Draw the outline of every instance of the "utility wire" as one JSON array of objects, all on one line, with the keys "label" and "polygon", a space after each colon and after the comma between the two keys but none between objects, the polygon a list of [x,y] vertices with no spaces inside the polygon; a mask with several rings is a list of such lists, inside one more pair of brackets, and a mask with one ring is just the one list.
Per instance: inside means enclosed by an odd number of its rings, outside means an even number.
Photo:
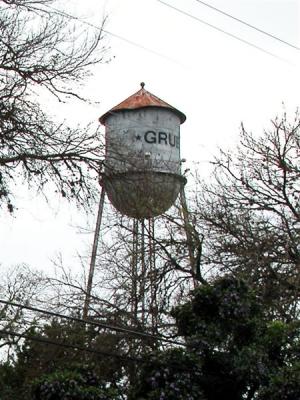
[{"label": "utility wire", "polygon": [[51,316],[65,319],[73,322],[77,322],[111,330],[118,332],[126,333],[130,335],[134,335],[146,339],[153,339],[172,344],[184,346],[184,344],[180,342],[169,339],[156,335],[152,335],[152,334],[134,330],[121,327],[93,321],[89,320],[65,315],[50,311],[18,303],[2,300],[0,300],[0,303],[8,305],[14,307],[16,307],[43,314]]},{"label": "utility wire", "polygon": [[3,329],[5,330],[0,330],[0,335],[9,335],[15,337],[23,338],[28,340],[33,341],[39,342],[45,344],[49,344],[60,347],[68,348],[85,352],[101,355],[101,356],[114,357],[119,359],[132,361],[137,362],[142,362],[142,358],[138,358],[119,354],[111,352],[107,352],[94,349],[87,347],[77,345],[73,345],[59,341],[55,341],[48,339],[36,336],[34,336],[22,333],[18,333],[13,331]]},{"label": "utility wire", "polygon": [[177,64],[180,65],[184,66],[184,65],[170,57],[167,56],[154,50],[144,46],[142,44],[135,42],[120,35],[116,34],[96,25],[84,20],[69,13],[60,10],[56,8],[46,4],[44,4],[44,6],[52,10],[56,13],[61,16],[69,19],[78,21],[97,30],[98,30],[118,39],[127,43],[133,46],[141,49],[145,51],[153,54],[161,58],[167,59],[167,60]]},{"label": "utility wire", "polygon": [[195,20],[216,30],[241,42],[248,45],[273,57],[282,61],[287,62],[290,64],[287,60],[256,45],[235,35],[228,32],[220,28],[201,19],[187,12],[161,0],[155,0],[162,4],[178,12]]},{"label": "utility wire", "polygon": [[[154,50],[148,48],[136,42],[130,40],[126,38],[99,27],[89,22],[85,21],[80,18],[45,4],[47,8],[51,9],[59,15],[65,17],[69,19],[76,20],[80,22],[96,29],[136,47],[177,64],[184,66],[184,65],[173,59],[165,55]],[[282,61],[290,63],[285,59],[262,48],[235,35],[230,33],[195,16],[173,6],[161,0],[155,0],[171,8],[204,24],[239,41],[267,54],[273,57]]]},{"label": "utility wire", "polygon": [[253,25],[230,14],[211,5],[203,1],[199,0],[194,0],[199,3],[204,4],[203,5],[212,9],[240,23],[257,31],[274,39],[280,42],[297,50],[300,50],[300,48],[295,45],[284,40]]}]

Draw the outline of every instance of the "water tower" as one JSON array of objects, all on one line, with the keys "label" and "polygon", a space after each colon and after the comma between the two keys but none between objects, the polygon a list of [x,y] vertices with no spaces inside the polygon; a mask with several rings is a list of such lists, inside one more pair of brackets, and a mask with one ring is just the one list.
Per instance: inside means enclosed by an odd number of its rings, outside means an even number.
[{"label": "water tower", "polygon": [[[106,147],[104,172],[101,177],[102,191],[97,220],[84,309],[84,318],[87,316],[93,276],[105,193],[114,207],[121,213],[133,219],[133,237],[136,242],[135,249],[142,248],[141,263],[145,262],[145,247],[147,242],[144,236],[147,219],[148,229],[154,237],[154,222],[153,218],[166,212],[174,203],[186,180],[181,174],[180,141],[180,126],[186,119],[185,115],[180,111],[143,88],[145,83],[141,83],[141,89],[114,107],[99,118],[100,123],[105,126],[105,143]],[[153,253],[149,258],[150,267],[155,269],[155,257]],[[133,258],[137,268],[139,258],[136,254]],[[155,245],[148,240],[147,246],[150,248]]]},{"label": "water tower", "polygon": [[106,145],[105,168],[103,179],[103,184],[109,199],[115,208],[123,214],[138,219],[155,217],[162,214],[172,206],[185,182],[181,174],[180,151],[180,126],[186,119],[184,114],[167,103],[145,90],[143,82],[140,90],[110,110],[101,117],[100,121],[105,127],[105,139]]}]

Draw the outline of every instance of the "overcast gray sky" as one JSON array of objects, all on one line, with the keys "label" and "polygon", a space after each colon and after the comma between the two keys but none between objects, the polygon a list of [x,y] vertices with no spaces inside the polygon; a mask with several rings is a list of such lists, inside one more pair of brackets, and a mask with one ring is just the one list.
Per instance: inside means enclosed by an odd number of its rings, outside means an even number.
[{"label": "overcast gray sky", "polygon": [[[181,127],[181,154],[190,162],[199,162],[199,169],[205,176],[209,160],[216,154],[217,148],[232,145],[236,142],[241,120],[251,130],[258,133],[269,126],[269,120],[283,111],[282,102],[291,116],[300,102],[299,51],[239,23],[205,6],[196,0],[163,0],[182,11],[175,10],[156,0],[88,0],[84,2],[77,0],[57,1],[56,7],[95,25],[100,25],[103,15],[108,15],[106,41],[110,48],[111,63],[96,67],[94,75],[87,83],[84,92],[100,104],[96,105],[83,105],[75,100],[63,107],[49,99],[49,106],[57,116],[74,122],[85,123],[94,121],[107,110],[138,90],[140,81],[146,82],[145,88],[185,113],[188,119]],[[67,265],[71,265],[77,252],[85,252],[93,236],[79,234],[76,225],[85,224],[85,216],[73,206],[56,200],[50,205],[23,189],[19,193],[19,209],[12,218],[2,211],[2,223],[0,227],[1,254],[0,263],[7,265],[24,262],[37,268],[52,269],[50,260],[60,251]],[[211,4],[300,48],[299,31],[299,0],[206,0]],[[265,52],[227,35],[202,23],[196,17],[265,50]],[[183,12],[191,14],[196,18],[187,17]],[[89,215],[92,225],[94,215]],[[122,40],[110,34],[121,36]]]}]

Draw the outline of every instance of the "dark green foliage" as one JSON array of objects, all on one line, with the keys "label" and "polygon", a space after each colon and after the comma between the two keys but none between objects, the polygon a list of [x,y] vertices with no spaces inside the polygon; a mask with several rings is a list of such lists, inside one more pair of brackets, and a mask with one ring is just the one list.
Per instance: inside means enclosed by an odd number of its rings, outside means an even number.
[{"label": "dark green foliage", "polygon": [[[120,386],[120,382],[122,378],[126,361],[100,353],[121,353],[120,344],[121,339],[118,335],[104,332],[92,327],[86,328],[83,324],[72,322],[65,322],[55,319],[39,328],[33,328],[26,334],[33,337],[74,346],[75,348],[69,348],[27,339],[15,346],[15,359],[9,364],[7,363],[0,365],[0,400],[32,400],[32,384],[35,389],[35,399],[67,400],[76,399],[96,400],[101,399],[111,399],[110,395],[116,395],[116,388]],[[81,351],[75,346],[95,350],[95,353]],[[72,397],[66,397],[68,392],[77,394]],[[54,397],[49,396],[53,391]]]},{"label": "dark green foliage", "polygon": [[[243,281],[230,277],[226,277],[216,281],[213,285],[205,285],[193,292],[191,301],[175,309],[172,314],[176,319],[179,335],[185,336],[189,345],[204,349],[213,346],[220,345],[228,347],[234,343],[235,346],[240,346],[252,340],[258,329],[257,322],[262,318],[262,307],[259,300],[253,291],[251,291]],[[196,342],[192,341],[195,336]]]},{"label": "dark green foliage", "polygon": [[192,354],[180,349],[175,349],[164,352],[158,353],[148,357],[143,367],[138,381],[131,393],[129,397],[130,400],[140,399],[163,400],[200,400],[204,399],[201,395],[201,389],[199,385],[200,381],[201,372],[196,359]]},{"label": "dark green foliage", "polygon": [[287,366],[283,368],[275,375],[271,378],[267,387],[263,388],[259,396],[258,400],[296,400],[300,399],[300,363],[299,361],[294,364]]},{"label": "dark green foliage", "polygon": [[22,392],[20,394],[20,390],[17,391],[16,388],[20,388],[23,382],[21,377],[17,374],[13,366],[6,362],[4,362],[0,367],[0,391],[1,395],[0,396],[1,400],[12,400],[10,399],[19,400],[23,400],[27,398],[26,393]]},{"label": "dark green foliage", "polygon": [[175,308],[173,312],[178,328],[179,334],[183,339],[186,348],[173,348],[148,355],[142,365],[124,361],[112,356],[80,351],[75,347],[88,347],[99,352],[111,352],[125,355],[126,343],[122,335],[107,333],[95,328],[87,328],[79,323],[71,322],[66,323],[55,319],[42,327],[34,327],[26,334],[56,342],[65,343],[76,346],[71,349],[29,340],[21,341],[15,348],[15,360],[11,363],[3,363],[0,367],[0,400],[115,400],[126,398],[126,379],[132,383],[128,399],[133,400],[277,400],[299,400],[300,348],[300,322],[294,319],[289,322],[271,319],[270,314],[261,297],[242,280],[229,276],[217,279],[211,284],[202,285],[192,292],[189,301]]},{"label": "dark green foliage", "polygon": [[75,365],[72,367],[67,369],[55,371],[54,373],[42,376],[34,382],[32,390],[33,400],[115,400],[119,397],[115,389],[107,387],[92,370],[91,366],[87,367],[82,365]]},{"label": "dark green foliage", "polygon": [[[298,362],[300,333],[298,320],[289,323],[269,320],[269,311],[265,309],[260,297],[243,281],[230,276],[216,280],[213,284],[201,286],[192,293],[190,301],[176,308],[173,313],[177,323],[179,334],[185,338],[187,347],[185,351],[176,349],[153,356],[142,370],[139,379],[132,392],[131,400],[180,399],[225,400],[262,399],[260,400],[299,399],[299,367]],[[271,398],[270,393],[277,388],[280,395]],[[167,390],[177,387],[178,392],[176,396]],[[164,371],[172,371],[166,378],[162,379]]]}]

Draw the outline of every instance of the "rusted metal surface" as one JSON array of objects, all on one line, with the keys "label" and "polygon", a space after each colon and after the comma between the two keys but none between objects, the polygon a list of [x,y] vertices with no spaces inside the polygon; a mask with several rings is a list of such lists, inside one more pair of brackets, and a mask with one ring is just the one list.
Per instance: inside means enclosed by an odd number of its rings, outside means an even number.
[{"label": "rusted metal surface", "polygon": [[105,126],[105,136],[106,144],[105,165],[103,181],[106,192],[111,203],[123,214],[138,219],[155,217],[163,213],[171,207],[176,199],[179,192],[185,181],[181,174],[180,141],[180,125],[185,119],[184,114],[145,90],[143,83],[140,90],[102,116],[100,120]]},{"label": "rusted metal surface", "polygon": [[117,105],[100,117],[99,120],[101,124],[105,125],[105,121],[108,116],[115,113],[119,111],[128,110],[133,110],[142,108],[153,107],[165,108],[174,112],[179,117],[181,125],[186,119],[186,116],[180,111],[164,101],[159,98],[148,91],[144,89],[144,83],[141,83],[141,89]]}]

